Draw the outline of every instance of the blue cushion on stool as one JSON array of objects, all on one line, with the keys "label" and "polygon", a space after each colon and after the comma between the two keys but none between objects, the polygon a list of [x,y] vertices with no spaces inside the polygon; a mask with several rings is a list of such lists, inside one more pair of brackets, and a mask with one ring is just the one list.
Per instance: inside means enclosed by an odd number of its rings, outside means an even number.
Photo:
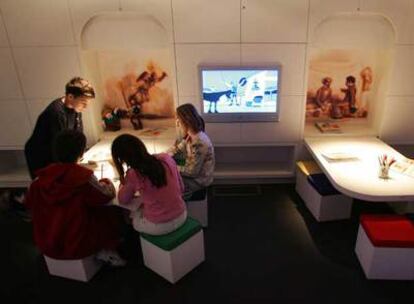
[{"label": "blue cushion on stool", "polygon": [[340,194],[332,185],[328,179],[325,174],[319,173],[321,174],[313,174],[308,176],[307,178],[309,183],[317,190],[319,194],[323,196]]}]

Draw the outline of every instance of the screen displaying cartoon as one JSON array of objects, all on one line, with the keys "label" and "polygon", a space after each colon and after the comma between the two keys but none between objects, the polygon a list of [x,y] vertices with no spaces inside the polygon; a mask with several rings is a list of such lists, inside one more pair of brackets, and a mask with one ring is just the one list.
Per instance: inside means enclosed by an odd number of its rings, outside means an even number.
[{"label": "screen displaying cartoon", "polygon": [[277,109],[279,82],[279,70],[276,68],[272,69],[266,68],[233,69],[229,68],[227,69],[221,68],[219,69],[201,69],[201,80],[202,90],[203,110],[204,114],[217,113],[276,113]]}]

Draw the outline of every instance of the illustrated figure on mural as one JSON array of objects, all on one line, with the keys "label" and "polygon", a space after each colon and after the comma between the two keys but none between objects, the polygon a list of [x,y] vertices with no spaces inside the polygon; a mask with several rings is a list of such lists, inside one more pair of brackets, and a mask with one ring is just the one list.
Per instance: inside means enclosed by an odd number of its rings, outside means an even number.
[{"label": "illustrated figure on mural", "polygon": [[[122,94],[126,105],[128,109],[128,115],[132,124],[135,130],[142,129],[143,125],[141,120],[144,116],[142,113],[142,105],[145,103],[150,101],[150,95],[149,93],[150,89],[167,77],[167,73],[163,71],[161,73],[157,72],[154,64],[150,63],[147,67],[147,70],[141,73],[136,79],[135,83],[125,87],[125,85],[121,87]],[[130,93],[129,94],[128,90],[132,87],[134,92]]]},{"label": "illustrated figure on mural", "polygon": [[322,82],[322,86],[317,90],[315,98],[315,104],[319,107],[320,111],[325,112],[327,111],[330,105],[332,96],[332,91],[331,87],[332,79],[331,77],[324,77],[321,82]]},{"label": "illustrated figure on mural", "polygon": [[367,108],[371,86],[373,81],[373,73],[372,68],[368,66],[361,70],[360,75],[362,84],[361,88],[360,107],[358,113],[360,117],[366,117],[368,112],[368,108]]},{"label": "illustrated figure on mural", "polygon": [[351,75],[347,77],[345,82],[346,88],[341,88],[341,92],[345,93],[343,100],[343,102],[348,104],[348,108],[346,112],[353,114],[357,111],[356,102],[356,95],[357,91],[356,86],[356,80],[354,76]]},{"label": "illustrated figure on mural", "polygon": [[375,85],[376,71],[373,64],[376,57],[368,54],[359,50],[342,50],[334,49],[332,50],[315,50],[310,61],[309,68],[309,74],[306,104],[306,120],[310,122],[334,119],[349,122],[367,118],[371,109],[371,105],[374,101],[372,97],[377,88]]}]

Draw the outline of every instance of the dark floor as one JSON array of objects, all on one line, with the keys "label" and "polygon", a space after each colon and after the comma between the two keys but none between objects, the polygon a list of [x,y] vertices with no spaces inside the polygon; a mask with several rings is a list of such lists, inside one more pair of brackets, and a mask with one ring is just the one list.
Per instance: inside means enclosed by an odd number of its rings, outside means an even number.
[{"label": "dark floor", "polygon": [[[227,196],[238,189],[216,188],[209,191],[209,226],[205,231],[206,261],[176,284],[172,285],[143,266],[138,237],[133,231],[129,231],[124,249],[130,258],[128,267],[120,269],[103,268],[88,284],[49,276],[42,258],[33,245],[31,238],[31,225],[12,214],[3,212],[0,216],[0,279],[0,303],[106,303],[213,303],[218,300],[222,303],[394,303],[413,303],[414,293],[414,282],[382,281],[366,281],[354,251],[360,213],[390,213],[388,206],[380,203],[354,202],[352,219],[327,223],[317,223],[306,209],[291,185],[262,185],[261,194],[249,196]],[[214,192],[228,195],[214,196]],[[244,186],[239,189],[244,191],[249,188]]]}]

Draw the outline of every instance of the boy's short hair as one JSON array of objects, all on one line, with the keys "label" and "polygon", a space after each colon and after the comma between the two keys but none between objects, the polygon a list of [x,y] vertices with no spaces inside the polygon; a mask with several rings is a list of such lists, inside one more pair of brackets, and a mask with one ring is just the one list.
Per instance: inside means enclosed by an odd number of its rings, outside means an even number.
[{"label": "boy's short hair", "polygon": [[53,144],[53,148],[54,156],[56,162],[67,163],[74,163],[83,155],[86,145],[86,139],[85,135],[81,132],[73,130],[64,130],[59,133],[54,140]]},{"label": "boy's short hair", "polygon": [[92,86],[87,80],[80,77],[74,77],[66,84],[65,89],[65,95],[72,94],[75,98],[82,97],[95,98],[95,92]]}]

